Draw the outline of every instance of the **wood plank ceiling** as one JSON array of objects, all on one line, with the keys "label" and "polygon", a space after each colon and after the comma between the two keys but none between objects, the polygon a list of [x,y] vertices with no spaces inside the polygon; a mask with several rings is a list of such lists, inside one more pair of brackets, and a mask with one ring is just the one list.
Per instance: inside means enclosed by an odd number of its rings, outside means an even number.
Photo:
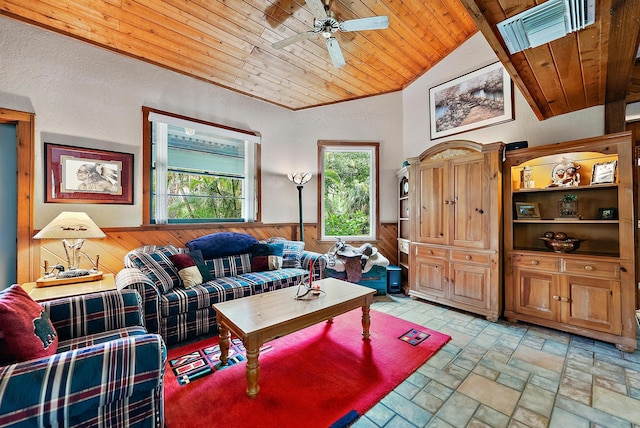
[{"label": "wood plank ceiling", "polygon": [[334,103],[401,90],[426,72],[479,30],[483,33],[538,117],[542,119],[617,100],[640,100],[639,65],[633,66],[638,44],[640,1],[597,0],[597,24],[546,45],[509,56],[495,27],[497,22],[535,5],[536,0],[332,0],[330,6],[339,21],[379,15],[389,16],[389,29],[336,34],[348,65],[339,69],[333,67],[322,36],[318,35],[280,50],[272,49],[272,43],[311,29],[315,19],[302,0],[0,0],[0,14],[33,24],[293,110]]}]

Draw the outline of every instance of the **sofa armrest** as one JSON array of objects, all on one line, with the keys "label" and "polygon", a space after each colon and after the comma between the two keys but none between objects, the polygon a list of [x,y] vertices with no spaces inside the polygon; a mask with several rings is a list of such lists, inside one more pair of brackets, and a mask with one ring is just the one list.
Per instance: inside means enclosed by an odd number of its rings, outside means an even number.
[{"label": "sofa armrest", "polygon": [[301,260],[301,264],[302,268],[308,271],[310,268],[310,264],[313,263],[313,275],[312,279],[313,281],[321,279],[324,277],[324,271],[326,267],[326,259],[325,255],[316,252],[308,251],[303,251]]},{"label": "sofa armrest", "polygon": [[[145,395],[162,397],[166,350],[161,336],[152,334],[124,338],[85,348],[65,352],[48,357],[0,367],[0,426],[16,425],[25,426],[63,426],[81,421],[84,413],[94,414],[107,413],[115,402]],[[136,420],[135,409],[131,409],[128,418]],[[127,421],[122,420],[123,425],[127,426]]]},{"label": "sofa armrest", "polygon": [[144,326],[141,298],[135,290],[115,290],[106,292],[81,295],[39,303],[47,313],[55,328],[60,340],[67,340],[127,327],[138,326]]},{"label": "sofa armrest", "polygon": [[144,323],[145,327],[149,333],[160,333],[160,301],[161,293],[154,283],[141,271],[137,268],[124,268],[116,275],[115,282],[118,290],[128,289],[132,289],[137,291],[142,299],[142,305],[144,317]]}]

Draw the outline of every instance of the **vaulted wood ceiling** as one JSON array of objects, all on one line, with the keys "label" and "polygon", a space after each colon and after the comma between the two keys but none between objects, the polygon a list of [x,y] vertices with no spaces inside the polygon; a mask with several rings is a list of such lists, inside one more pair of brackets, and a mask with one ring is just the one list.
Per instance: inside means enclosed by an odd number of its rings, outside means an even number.
[{"label": "vaulted wood ceiling", "polygon": [[640,19],[640,1],[597,0],[597,24],[546,45],[509,56],[494,24],[537,4],[535,0],[331,0],[331,9],[339,21],[378,15],[389,16],[389,29],[336,34],[348,65],[339,69],[333,67],[322,36],[318,35],[280,50],[272,49],[272,43],[311,29],[315,19],[303,0],[0,0],[0,14],[33,24],[233,90],[294,110],[323,105],[401,90],[426,72],[479,30],[483,33],[538,117],[542,119],[593,106],[626,99],[631,102],[640,100],[640,64],[633,65],[638,47]]}]

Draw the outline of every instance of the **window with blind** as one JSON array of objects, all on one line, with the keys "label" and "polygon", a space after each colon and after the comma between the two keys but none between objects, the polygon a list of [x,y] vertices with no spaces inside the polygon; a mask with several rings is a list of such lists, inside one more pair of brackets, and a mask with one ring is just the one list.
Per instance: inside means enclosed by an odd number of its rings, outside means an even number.
[{"label": "window with blind", "polygon": [[149,161],[149,222],[157,224],[211,222],[248,222],[257,220],[258,193],[257,176],[260,137],[256,133],[234,129],[149,109],[143,109],[149,125],[145,137]]}]

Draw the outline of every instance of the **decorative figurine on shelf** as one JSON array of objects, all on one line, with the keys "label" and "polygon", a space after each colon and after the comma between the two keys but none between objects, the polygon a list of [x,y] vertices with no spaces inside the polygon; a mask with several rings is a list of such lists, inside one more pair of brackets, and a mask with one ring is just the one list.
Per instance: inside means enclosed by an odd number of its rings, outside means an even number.
[{"label": "decorative figurine on shelf", "polygon": [[524,166],[520,172],[520,188],[523,189],[530,189],[534,188],[533,171],[529,166]]},{"label": "decorative figurine on shelf", "polygon": [[578,171],[580,169],[580,165],[576,165],[573,161],[566,158],[563,158],[561,162],[554,166],[551,175],[552,183],[546,187],[572,187],[579,186],[581,177]]}]

